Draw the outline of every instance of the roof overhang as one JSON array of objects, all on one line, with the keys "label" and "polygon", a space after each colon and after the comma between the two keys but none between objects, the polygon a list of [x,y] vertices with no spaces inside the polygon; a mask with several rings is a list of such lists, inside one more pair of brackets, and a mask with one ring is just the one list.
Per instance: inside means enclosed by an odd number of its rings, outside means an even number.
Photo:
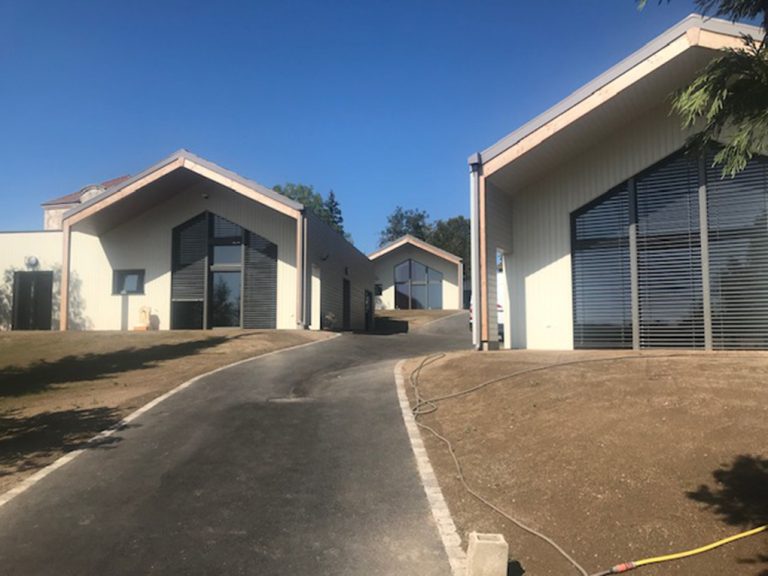
[{"label": "roof overhang", "polygon": [[673,91],[685,85],[713,56],[718,49],[743,47],[743,35],[761,36],[761,29],[753,26],[706,18],[694,13],[548,110],[484,151],[469,158],[470,164],[482,164],[482,174],[504,189],[512,189],[552,166],[552,158],[565,159],[583,149],[586,143],[593,142],[646,111],[664,103]]},{"label": "roof overhang", "polygon": [[386,245],[368,256],[370,260],[374,261],[379,258],[396,250],[405,245],[410,245],[423,250],[437,257],[451,262],[458,265],[462,262],[462,258],[432,245],[411,235],[405,235]]},{"label": "roof overhang", "polygon": [[203,183],[214,183],[262,204],[292,218],[298,219],[303,211],[302,205],[272,190],[205,160],[185,150],[180,150],[133,177],[120,182],[66,213],[63,219],[63,226],[70,227],[79,223],[84,231],[95,233],[111,228],[177,193]]}]

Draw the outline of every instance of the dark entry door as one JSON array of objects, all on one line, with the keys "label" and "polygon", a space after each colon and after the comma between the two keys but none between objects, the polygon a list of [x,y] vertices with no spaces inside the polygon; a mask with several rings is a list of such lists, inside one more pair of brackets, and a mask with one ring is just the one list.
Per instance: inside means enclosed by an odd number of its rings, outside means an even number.
[{"label": "dark entry door", "polygon": [[368,331],[372,330],[373,326],[374,307],[373,300],[373,295],[370,291],[366,290],[365,293],[365,330]]},{"label": "dark entry door", "polygon": [[347,279],[343,279],[343,315],[342,326],[344,330],[349,330],[351,326],[351,292],[350,281]]},{"label": "dark entry door", "polygon": [[52,297],[53,275],[52,271],[27,271],[25,272],[14,272],[12,330],[50,330],[52,326]]}]

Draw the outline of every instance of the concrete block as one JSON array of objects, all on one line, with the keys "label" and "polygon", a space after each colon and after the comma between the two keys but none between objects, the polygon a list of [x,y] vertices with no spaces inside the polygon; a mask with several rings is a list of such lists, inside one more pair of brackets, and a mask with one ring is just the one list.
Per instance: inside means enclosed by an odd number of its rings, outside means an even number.
[{"label": "concrete block", "polygon": [[467,557],[467,576],[506,576],[508,563],[508,545],[502,534],[486,534],[474,532],[469,533]]}]

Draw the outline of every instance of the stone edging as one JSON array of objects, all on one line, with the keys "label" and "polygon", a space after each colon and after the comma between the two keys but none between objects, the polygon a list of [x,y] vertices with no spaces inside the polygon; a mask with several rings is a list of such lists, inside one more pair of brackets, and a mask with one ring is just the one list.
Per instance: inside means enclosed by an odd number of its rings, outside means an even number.
[{"label": "stone edging", "polygon": [[461,545],[461,540],[444,498],[424,445],[419,428],[414,418],[405,388],[403,369],[406,360],[402,360],[397,363],[394,371],[394,375],[400,407],[419,473],[427,498],[450,564],[452,576],[465,576],[467,568],[466,554]]}]

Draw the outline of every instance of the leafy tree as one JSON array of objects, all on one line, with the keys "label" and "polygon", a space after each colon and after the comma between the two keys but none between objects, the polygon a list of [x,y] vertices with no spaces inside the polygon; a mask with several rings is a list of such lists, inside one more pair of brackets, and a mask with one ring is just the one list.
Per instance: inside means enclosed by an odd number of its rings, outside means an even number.
[{"label": "leafy tree", "polygon": [[306,208],[311,211],[322,220],[328,223],[328,215],[322,195],[316,192],[313,186],[288,182],[284,185],[277,185],[273,187],[273,190],[295,201],[300,203]]},{"label": "leafy tree", "polygon": [[314,190],[314,187],[310,185],[298,184],[289,182],[283,185],[274,185],[273,190],[287,197],[300,203],[332,228],[344,236],[346,240],[352,243],[352,237],[344,230],[343,221],[344,221],[340,204],[337,199],[332,189],[329,193],[328,197],[324,199],[322,195]]},{"label": "leafy tree", "polygon": [[411,209],[405,210],[401,206],[397,206],[393,212],[387,217],[387,227],[380,234],[379,245],[382,246],[403,236],[409,234],[426,242],[433,229],[428,221],[429,217],[427,211]]},{"label": "leafy tree", "polygon": [[430,222],[427,211],[412,209],[406,210],[398,206],[388,218],[388,225],[380,234],[379,246],[382,246],[399,238],[406,234],[414,236],[463,259],[464,274],[469,275],[471,270],[470,221],[462,215],[442,220]]},{"label": "leafy tree", "polygon": [[330,189],[328,196],[323,204],[327,217],[327,221],[329,225],[341,234],[345,234],[343,224],[344,220],[342,214],[340,205],[336,198],[334,191]]},{"label": "leafy tree", "polygon": [[463,258],[464,271],[466,276],[470,273],[471,256],[470,237],[470,221],[462,215],[444,220],[437,220],[432,226],[432,231],[427,240],[427,241],[435,246]]},{"label": "leafy tree", "polygon": [[[723,175],[733,176],[744,169],[754,154],[768,154],[768,0],[695,0],[702,13],[726,17],[732,21],[762,17],[762,39],[756,39],[748,35],[744,37],[744,48],[726,48],[704,68],[690,84],[675,94],[672,103],[673,110],[681,116],[684,128],[700,128],[686,143],[690,149],[701,151],[710,143],[721,141],[724,145],[715,156],[715,164],[721,166]],[[642,8],[648,0],[639,0],[638,5]]]}]

